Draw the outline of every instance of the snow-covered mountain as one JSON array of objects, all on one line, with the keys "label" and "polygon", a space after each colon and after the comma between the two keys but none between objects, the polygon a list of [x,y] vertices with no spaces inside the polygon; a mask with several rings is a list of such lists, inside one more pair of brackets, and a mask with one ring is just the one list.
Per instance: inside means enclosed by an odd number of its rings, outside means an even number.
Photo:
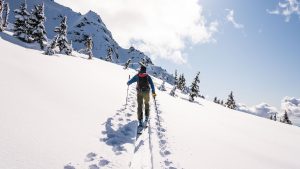
[{"label": "snow-covered mountain", "polygon": [[[57,25],[58,26],[64,15],[68,17],[67,24],[68,22],[68,38],[72,41],[74,49],[78,51],[84,48],[84,44],[83,41],[90,35],[93,39],[94,45],[93,52],[94,56],[98,58],[105,58],[107,55],[109,47],[112,49],[113,58],[113,62],[122,65],[129,59],[132,59],[132,63],[130,67],[135,69],[139,68],[139,62],[145,59],[149,61],[148,72],[158,78],[163,79],[172,84],[174,80],[173,76],[164,69],[159,66],[154,65],[150,58],[142,52],[132,47],[129,49],[125,49],[119,46],[117,42],[113,38],[112,33],[109,31],[99,15],[95,12],[91,11],[85,14],[78,13],[67,7],[61,5],[57,3],[52,0],[31,0],[27,2],[28,6],[28,10],[32,9],[34,5],[44,3],[45,7],[46,23],[45,23],[47,34],[50,39],[55,36],[54,29]],[[8,0],[11,7],[11,11],[19,7],[24,0]],[[9,22],[14,23],[14,17],[13,12],[9,18]]]},{"label": "snow-covered mountain", "polygon": [[[133,69],[125,70],[121,66],[98,59],[88,60],[87,56],[74,52],[74,56],[69,56],[57,54],[53,56],[43,55],[42,51],[21,47],[27,45],[12,36],[10,32],[0,33],[0,46],[1,50],[0,63],[0,131],[1,135],[0,144],[0,169],[106,169],[110,168],[119,169],[161,168],[176,169],[183,168],[194,169],[203,168],[226,169],[287,169],[299,169],[300,135],[300,128],[228,109],[203,99],[197,98],[194,103],[189,102],[187,96],[178,91],[175,97],[169,95],[172,86],[165,84],[166,91],[157,91],[156,102],[151,97],[150,125],[136,141],[137,112],[136,91],[134,85],[130,86],[128,93],[128,104],[126,105],[128,75],[137,74]],[[153,77],[154,82],[156,87],[160,86],[162,81]],[[291,103],[299,105],[298,100],[288,99]]]}]

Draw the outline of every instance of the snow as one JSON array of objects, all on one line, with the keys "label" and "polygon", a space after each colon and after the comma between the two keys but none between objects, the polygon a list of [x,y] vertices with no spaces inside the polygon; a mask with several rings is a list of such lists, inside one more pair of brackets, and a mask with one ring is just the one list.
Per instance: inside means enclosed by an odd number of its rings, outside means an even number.
[{"label": "snow", "polygon": [[[128,92],[128,103],[126,104],[128,74],[132,76],[136,73],[133,69],[125,70],[121,66],[98,59],[88,60],[86,55],[75,53],[71,56],[57,54],[52,56],[43,55],[43,51],[25,48],[23,43],[17,41],[9,32],[0,33],[1,56],[0,61],[0,131],[1,135],[0,144],[0,168],[15,169],[61,169],[134,168],[215,168],[230,169],[234,168],[247,169],[280,169],[284,168],[293,169],[300,169],[300,163],[298,157],[300,150],[300,128],[232,110],[206,100],[196,98],[194,103],[188,102],[188,97],[177,90],[175,98],[169,95],[172,86],[166,83],[166,91],[157,90],[156,102],[151,98],[151,112],[149,126],[136,141],[136,110],[137,106],[135,85],[130,86]],[[153,78],[156,88],[162,84],[161,80]]]},{"label": "snow", "polygon": [[[59,25],[61,20],[63,16],[67,16],[68,20],[67,22],[68,26],[68,34],[67,38],[73,43],[73,48],[78,51],[85,48],[84,43],[79,43],[87,36],[92,36],[94,45],[93,51],[94,57],[99,58],[105,58],[107,54],[107,49],[112,47],[113,51],[113,61],[123,66],[128,59],[132,59],[132,64],[130,64],[130,68],[137,69],[139,66],[139,62],[144,58],[149,59],[149,57],[142,52],[138,50],[130,51],[132,50],[120,47],[118,43],[114,39],[112,33],[108,29],[105,24],[97,13],[90,11],[85,14],[81,14],[76,12],[69,8],[61,5],[57,3],[52,0],[31,0],[27,1],[28,9],[32,9],[36,4],[40,4],[44,3],[45,7],[45,15],[47,19],[45,23],[45,26],[49,40],[50,41],[57,34],[54,31],[55,27]],[[164,69],[159,66],[155,65],[149,65],[149,73],[161,79],[165,79],[167,82],[172,83],[174,82],[173,76]],[[14,9],[19,8],[20,4],[24,2],[23,0],[15,0],[10,2],[11,8]],[[15,19],[10,15],[9,20],[12,24]],[[114,59],[118,53],[120,59]]]}]

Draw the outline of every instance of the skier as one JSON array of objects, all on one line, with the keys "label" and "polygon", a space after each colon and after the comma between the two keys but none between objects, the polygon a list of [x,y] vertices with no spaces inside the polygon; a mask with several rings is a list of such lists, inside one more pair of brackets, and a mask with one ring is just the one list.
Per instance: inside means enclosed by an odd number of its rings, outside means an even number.
[{"label": "skier", "polygon": [[139,127],[143,127],[143,103],[144,100],[145,108],[145,119],[144,124],[147,124],[149,118],[149,114],[150,108],[149,110],[149,105],[150,95],[149,97],[150,89],[149,84],[150,84],[152,92],[152,96],[154,97],[156,96],[155,89],[153,82],[151,78],[146,72],[146,68],[145,66],[141,64],[140,70],[138,74],[136,75],[131,79],[127,82],[127,85],[131,85],[132,83],[137,82],[137,87],[136,85],[137,93],[137,99],[138,105],[137,112],[139,124],[138,128]]}]

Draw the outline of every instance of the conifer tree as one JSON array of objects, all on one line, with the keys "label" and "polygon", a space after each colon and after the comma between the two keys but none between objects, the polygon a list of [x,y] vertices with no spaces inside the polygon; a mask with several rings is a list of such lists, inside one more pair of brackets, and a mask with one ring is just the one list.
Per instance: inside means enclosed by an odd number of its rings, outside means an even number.
[{"label": "conifer tree", "polygon": [[57,40],[56,44],[59,48],[60,52],[69,55],[71,55],[73,50],[71,42],[68,42],[67,35],[67,18],[65,15],[62,20],[59,26],[55,28],[54,32],[56,32],[57,33],[56,38],[57,36]]},{"label": "conifer tree", "polygon": [[236,106],[237,108],[234,98],[233,93],[232,91],[228,97],[228,99],[226,103],[225,102],[226,106],[227,107],[231,109],[236,109]]},{"label": "conifer tree", "polygon": [[290,124],[291,126],[292,123],[289,118],[288,113],[287,115],[287,111],[286,110],[283,116],[282,122],[288,124]]},{"label": "conifer tree", "polygon": [[58,36],[56,36],[52,41],[48,47],[47,48],[45,52],[46,55],[54,55],[55,53],[55,49],[57,46]]},{"label": "conifer tree", "polygon": [[8,18],[10,10],[9,5],[9,3],[8,2],[4,4],[4,13],[5,11],[3,19],[3,26],[2,24],[3,29],[7,28],[8,24]]},{"label": "conifer tree", "polygon": [[40,46],[41,49],[44,49],[45,45],[45,44],[47,41],[48,40],[46,34],[47,34],[46,31],[44,24],[44,23],[46,19],[44,12],[44,4],[40,4],[42,5],[35,5],[33,11],[32,9],[31,15],[29,19],[30,29],[31,29],[30,32],[34,42],[38,42]]},{"label": "conifer tree", "polygon": [[158,89],[162,91],[166,91],[165,86],[165,81],[163,81],[161,85],[161,86],[158,87]]},{"label": "conifer tree", "polygon": [[26,0],[21,4],[21,5],[19,9],[16,9],[14,10],[15,16],[16,21],[15,19],[14,27],[13,32],[14,30],[14,36],[25,42],[32,42],[32,38],[30,35],[30,26],[28,22],[29,20],[30,14],[27,10],[27,7]]},{"label": "conifer tree", "polygon": [[174,79],[175,80],[174,85],[177,86],[178,80],[178,76],[177,78],[178,74],[177,76],[177,70],[175,70]]},{"label": "conifer tree", "polygon": [[220,104],[224,106],[224,103],[222,99],[220,103]]},{"label": "conifer tree", "polygon": [[4,4],[3,0],[0,0],[0,32],[4,31],[3,23],[4,23],[2,15],[3,15]]},{"label": "conifer tree", "polygon": [[178,79],[177,88],[182,91],[185,89],[186,85],[186,80],[184,76],[184,74],[181,74]]},{"label": "conifer tree", "polygon": [[195,98],[196,97],[200,96],[199,93],[200,92],[199,89],[199,85],[200,81],[199,78],[200,72],[198,72],[195,78],[190,87],[190,92],[189,97],[190,95],[189,101],[193,102]]},{"label": "conifer tree", "polygon": [[128,59],[124,66],[124,69],[128,69],[129,66],[131,62],[131,59]]},{"label": "conifer tree", "polygon": [[113,51],[111,47],[110,46],[107,50],[107,55],[105,59],[106,61],[110,62],[114,61],[112,59],[112,53]]},{"label": "conifer tree", "polygon": [[170,95],[173,96],[175,96],[176,92],[176,90],[177,86],[175,84],[173,88],[170,92]]},{"label": "conifer tree", "polygon": [[93,42],[92,37],[89,36],[86,40],[85,42],[86,50],[87,53],[89,57],[88,59],[92,59],[93,55],[92,49],[93,47]]},{"label": "conifer tree", "polygon": [[214,103],[217,103],[218,101],[217,97],[214,97]]}]

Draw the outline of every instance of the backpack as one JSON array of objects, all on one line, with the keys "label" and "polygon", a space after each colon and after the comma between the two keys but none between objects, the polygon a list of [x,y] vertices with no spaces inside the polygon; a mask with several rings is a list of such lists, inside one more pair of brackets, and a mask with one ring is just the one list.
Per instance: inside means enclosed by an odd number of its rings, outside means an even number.
[{"label": "backpack", "polygon": [[148,79],[148,74],[144,73],[139,73],[138,75],[137,90],[140,91],[149,91],[150,89]]}]

